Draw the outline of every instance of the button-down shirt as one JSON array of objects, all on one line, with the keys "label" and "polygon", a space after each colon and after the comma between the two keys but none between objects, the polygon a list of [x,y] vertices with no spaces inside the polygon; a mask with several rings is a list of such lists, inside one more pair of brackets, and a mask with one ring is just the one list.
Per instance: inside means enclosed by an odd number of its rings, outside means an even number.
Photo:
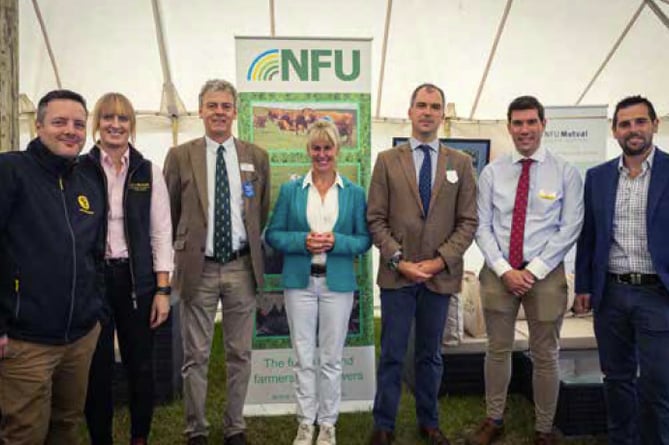
[{"label": "button-down shirt", "polygon": [[[335,181],[322,199],[318,190],[313,183],[312,174],[311,169],[303,180],[302,188],[309,187],[307,201],[306,215],[311,231],[318,233],[327,233],[332,231],[337,220],[339,211],[338,202],[339,189],[343,187],[343,182],[339,173],[336,173]],[[323,265],[326,263],[327,255],[326,253],[312,255],[312,264],[318,264]]]},{"label": "button-down shirt", "polygon": [[613,239],[609,255],[608,269],[611,273],[622,274],[632,272],[654,274],[655,271],[647,244],[647,228],[646,224],[648,192],[652,170],[652,162],[654,158],[655,150],[654,147],[642,164],[642,169],[640,174],[632,179],[629,169],[623,164],[623,156],[621,156],[618,165],[619,177],[616,195],[613,223]]},{"label": "button-down shirt", "polygon": [[228,175],[230,195],[232,243],[232,250],[239,250],[247,245],[247,234],[243,219],[243,195],[239,165],[234,139],[232,136],[220,144],[206,136],[206,158],[207,176],[208,198],[209,196],[207,235],[205,256],[214,256],[214,218],[215,208],[214,204],[216,169],[216,158],[219,145],[224,145],[224,158]]},{"label": "button-down shirt", "polygon": [[[172,233],[169,198],[165,181],[161,170],[152,163],[152,176],[150,222],[150,232],[153,260],[153,267],[155,272],[172,272],[173,266]],[[129,150],[126,150],[121,159],[121,169],[117,172],[110,157],[105,151],[101,149],[101,163],[107,179],[107,188],[109,203],[107,240],[105,258],[128,258],[128,249],[124,227],[124,214],[123,201],[124,191],[129,165]]]},{"label": "button-down shirt", "polygon": [[[541,146],[531,157],[534,161],[531,166],[527,213],[524,233],[523,258],[530,263],[525,268],[540,280],[560,264],[576,240],[582,225],[584,212],[582,195],[583,181],[577,169]],[[501,156],[484,168],[479,180],[479,189],[477,201],[479,224],[476,235],[476,241],[484,256],[487,265],[499,276],[512,269],[508,261],[509,244],[517,185],[522,168],[521,161],[523,157],[515,150],[513,153]]]},{"label": "button-down shirt", "polygon": [[425,143],[411,137],[409,141],[413,157],[416,176],[416,181],[419,182],[420,171],[424,158],[425,154],[423,150],[417,148],[422,145],[426,145],[430,147],[429,151],[431,160],[431,185],[434,185],[435,176],[436,176],[437,163],[440,144],[438,138],[428,143]]}]

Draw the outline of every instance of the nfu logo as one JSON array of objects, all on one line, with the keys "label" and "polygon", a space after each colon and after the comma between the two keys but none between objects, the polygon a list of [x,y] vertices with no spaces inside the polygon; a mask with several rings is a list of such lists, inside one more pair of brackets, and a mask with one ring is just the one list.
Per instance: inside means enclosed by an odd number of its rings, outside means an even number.
[{"label": "nfu logo", "polygon": [[334,72],[335,76],[342,81],[354,81],[360,76],[360,50],[346,50],[315,49],[294,51],[287,49],[270,49],[258,55],[251,64],[247,72],[247,81],[272,81],[276,80],[287,81],[293,80],[306,81],[320,81],[323,70]]}]

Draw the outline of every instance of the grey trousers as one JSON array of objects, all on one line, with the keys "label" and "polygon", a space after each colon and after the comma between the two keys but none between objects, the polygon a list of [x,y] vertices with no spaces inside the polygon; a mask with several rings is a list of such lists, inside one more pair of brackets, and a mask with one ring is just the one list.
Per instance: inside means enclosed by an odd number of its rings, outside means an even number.
[{"label": "grey trousers", "polygon": [[181,330],[184,354],[184,360],[182,370],[186,428],[184,432],[187,437],[202,435],[208,435],[209,423],[206,418],[207,375],[214,328],[215,317],[219,300],[222,307],[222,325],[226,364],[226,406],[223,421],[224,435],[227,437],[244,431],[246,427],[242,413],[251,371],[251,359],[252,341],[256,303],[256,288],[249,255],[222,265],[206,260],[199,284],[194,294],[181,297]]},{"label": "grey trousers", "polygon": [[567,302],[567,286],[563,266],[560,265],[542,280],[538,280],[530,291],[519,299],[507,291],[501,279],[491,270],[485,266],[480,273],[481,295],[488,338],[488,343],[485,361],[485,376],[487,416],[494,419],[502,419],[504,412],[508,387],[511,376],[511,359],[515,330],[515,320],[521,303],[524,307],[529,329],[529,344],[533,365],[532,383],[533,387],[536,423],[535,430],[542,432],[552,432],[559,391],[559,335]]}]

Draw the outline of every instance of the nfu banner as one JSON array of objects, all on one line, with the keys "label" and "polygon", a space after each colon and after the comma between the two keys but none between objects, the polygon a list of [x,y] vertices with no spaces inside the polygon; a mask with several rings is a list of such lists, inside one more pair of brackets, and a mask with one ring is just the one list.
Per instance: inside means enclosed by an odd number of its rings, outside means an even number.
[{"label": "nfu banner", "polygon": [[546,106],[545,111],[547,123],[542,141],[543,145],[562,157],[576,167],[584,175],[587,169],[602,162],[606,159],[607,134],[608,134],[607,106]]},{"label": "nfu banner", "polygon": [[[236,41],[237,83],[239,91],[238,132],[241,139],[252,141],[267,150],[271,165],[271,210],[276,200],[281,184],[305,174],[312,164],[306,153],[306,129],[314,122],[321,119],[331,120],[337,128],[341,142],[337,165],[339,173],[367,189],[370,176],[371,39],[322,39],[237,37]],[[258,299],[253,344],[252,373],[244,411],[245,415],[286,414],[295,412],[295,357],[292,352],[281,283],[282,256],[268,248],[265,263],[265,294]],[[371,273],[371,256],[368,252],[356,262],[358,286],[349,322],[347,341],[343,356],[342,395],[341,412],[371,409],[375,388],[372,278]]]}]

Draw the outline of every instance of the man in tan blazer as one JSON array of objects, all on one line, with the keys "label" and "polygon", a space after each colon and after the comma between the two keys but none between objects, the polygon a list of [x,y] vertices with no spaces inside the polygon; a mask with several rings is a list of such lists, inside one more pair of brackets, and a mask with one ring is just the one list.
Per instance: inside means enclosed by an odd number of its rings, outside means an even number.
[{"label": "man in tan blazer", "polygon": [[257,146],[234,138],[230,130],[236,117],[237,92],[231,83],[221,80],[210,80],[202,87],[199,97],[199,114],[205,126],[205,136],[171,148],[166,157],[164,171],[170,195],[174,233],[175,267],[173,286],[181,301],[181,327],[184,353],[183,374],[187,444],[206,444],[209,426],[205,414],[208,366],[217,307],[221,303],[227,375],[227,405],[224,416],[225,445],[246,445],[244,420],[242,415],[251,369],[251,352],[257,289],[263,289],[263,260],[260,236],[268,215],[270,191],[269,161],[267,153]]},{"label": "man in tan blazer", "polygon": [[401,392],[401,372],[411,325],[415,318],[416,411],[420,433],[427,438],[429,444],[448,445],[448,441],[439,428],[437,394],[442,373],[440,346],[450,295],[460,290],[463,270],[463,254],[472,242],[477,225],[476,188],[471,157],[440,144],[437,135],[439,126],[444,118],[444,95],[441,89],[431,84],[422,84],[414,90],[408,115],[412,123],[412,136],[409,142],[380,153],[375,165],[370,186],[367,218],[373,241],[380,251],[380,262],[377,282],[381,290],[382,335],[381,340],[381,355],[377,373],[377,390],[374,405],[374,429],[370,445],[384,445],[392,442],[396,414]]}]

